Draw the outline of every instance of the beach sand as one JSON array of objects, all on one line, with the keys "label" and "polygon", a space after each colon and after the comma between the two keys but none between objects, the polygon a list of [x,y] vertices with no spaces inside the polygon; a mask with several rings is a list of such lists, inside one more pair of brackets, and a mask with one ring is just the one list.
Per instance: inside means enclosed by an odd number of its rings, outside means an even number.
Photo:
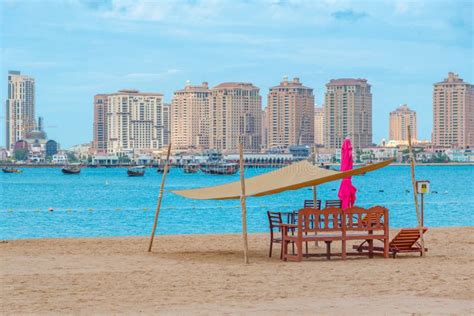
[{"label": "beach sand", "polygon": [[[474,314],[474,227],[430,229],[426,236],[426,246],[430,249],[425,259],[413,254],[402,255],[394,259],[350,257],[344,262],[338,256],[329,261],[323,258],[307,260],[300,263],[279,261],[279,246],[277,244],[273,258],[268,258],[268,236],[264,234],[249,234],[250,265],[243,265],[241,235],[215,235],[157,236],[152,254],[147,252],[148,238],[43,239],[6,241],[0,243],[1,267],[1,312],[8,314],[41,313],[46,314],[73,313],[77,314],[146,313],[181,314],[268,314],[285,315],[289,313],[310,314]],[[335,252],[340,243],[333,243]],[[324,246],[319,251],[324,252]]]}]

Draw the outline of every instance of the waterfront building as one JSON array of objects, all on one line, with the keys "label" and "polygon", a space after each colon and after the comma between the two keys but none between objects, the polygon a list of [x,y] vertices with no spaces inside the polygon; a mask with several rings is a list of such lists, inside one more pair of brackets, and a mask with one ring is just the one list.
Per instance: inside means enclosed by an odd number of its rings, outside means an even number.
[{"label": "waterfront building", "polygon": [[46,157],[51,157],[57,153],[59,149],[59,145],[56,141],[52,140],[48,140],[45,145],[45,153]]},{"label": "waterfront building", "polygon": [[389,123],[389,141],[408,141],[408,126],[410,126],[411,139],[414,144],[417,139],[417,121],[416,112],[410,109],[406,104],[400,106],[394,111],[390,112]]},{"label": "waterfront building", "polygon": [[169,145],[171,138],[171,105],[168,103],[164,103],[163,106],[163,146],[165,146]]},{"label": "waterfront building", "polygon": [[21,75],[20,71],[8,71],[8,82],[6,106],[6,148],[10,150],[14,147],[15,143],[25,137],[27,133],[35,129],[35,79],[25,75]]},{"label": "waterfront building", "polygon": [[239,143],[242,143],[246,152],[260,152],[261,146],[261,97],[259,94],[259,88],[250,83],[238,82],[228,82],[222,83],[211,89],[211,98],[209,116],[210,120],[209,147],[211,149],[227,152],[235,152],[239,150]]},{"label": "waterfront building", "polygon": [[94,153],[99,154],[118,154],[122,155],[156,150],[160,149],[163,145],[164,141],[163,112],[163,95],[159,93],[142,93],[137,90],[122,90],[111,94],[99,94],[94,97],[94,139],[93,143]]},{"label": "waterfront building", "polygon": [[460,148],[468,148],[474,146],[474,85],[465,82],[456,74],[449,72],[447,78],[443,81],[434,84],[433,97],[433,142],[434,146]]},{"label": "waterfront building", "polygon": [[314,112],[314,141],[315,145],[319,146],[323,146],[324,144],[324,106],[322,107],[315,107]]},{"label": "waterfront building", "polygon": [[268,147],[268,107],[265,107],[262,111],[261,123],[262,129],[261,136],[262,134],[262,150],[266,150]]},{"label": "waterfront building", "polygon": [[93,151],[97,154],[107,154],[107,120],[106,116],[107,110],[108,94],[99,94],[94,96],[94,112],[93,135]]},{"label": "waterfront building", "polygon": [[185,88],[175,92],[171,104],[171,137],[173,145],[173,149],[179,150],[196,149],[203,150],[209,148],[209,127],[210,121],[209,117],[210,101],[211,92],[206,81],[200,85],[192,86],[187,82]]},{"label": "waterfront building", "polygon": [[267,105],[268,109],[268,145],[270,148],[274,147],[287,148],[292,145],[314,145],[314,100],[313,89],[303,86],[298,77],[290,81],[285,76],[282,82],[277,86],[271,87],[268,96],[268,101]]},{"label": "waterfront building", "polygon": [[324,137],[325,148],[341,148],[344,138],[349,137],[355,149],[372,146],[372,99],[371,88],[366,79],[335,79],[326,84],[324,115],[325,118]]}]

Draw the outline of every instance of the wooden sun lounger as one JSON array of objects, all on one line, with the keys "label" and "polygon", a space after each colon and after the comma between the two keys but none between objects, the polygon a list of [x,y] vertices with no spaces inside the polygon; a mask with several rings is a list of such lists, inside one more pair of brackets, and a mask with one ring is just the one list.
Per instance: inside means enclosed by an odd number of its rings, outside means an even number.
[{"label": "wooden sun lounger", "polygon": [[[389,251],[395,259],[397,253],[404,253],[419,252],[421,256],[422,251],[420,243],[418,241],[420,238],[420,232],[418,228],[409,228],[405,229],[401,229],[398,233],[392,240],[389,244]],[[359,253],[364,250],[368,250],[367,241],[358,246],[354,244],[353,248],[356,249]],[[383,251],[383,247],[373,247],[373,251]],[[425,227],[423,230],[423,234],[429,229]],[[429,250],[426,247],[425,252]]]}]

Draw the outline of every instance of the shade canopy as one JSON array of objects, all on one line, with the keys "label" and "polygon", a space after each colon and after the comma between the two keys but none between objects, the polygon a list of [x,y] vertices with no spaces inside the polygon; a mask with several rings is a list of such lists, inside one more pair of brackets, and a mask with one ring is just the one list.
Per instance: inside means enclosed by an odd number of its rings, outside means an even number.
[{"label": "shade canopy", "polygon": [[[393,158],[377,163],[371,164],[355,169],[341,172],[317,167],[306,161],[298,162],[277,170],[250,178],[245,179],[246,196],[263,196],[306,187],[313,186],[376,170],[386,166],[393,162]],[[190,199],[209,200],[239,199],[241,195],[241,185],[240,181],[215,186],[186,190],[177,190],[172,192]]]}]

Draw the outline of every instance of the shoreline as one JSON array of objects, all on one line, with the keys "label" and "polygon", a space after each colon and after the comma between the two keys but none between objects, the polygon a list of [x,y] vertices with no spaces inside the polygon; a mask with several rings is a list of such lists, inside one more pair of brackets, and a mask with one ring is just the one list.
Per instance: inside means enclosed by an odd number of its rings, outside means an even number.
[{"label": "shoreline", "polygon": [[[66,165],[46,164],[0,164],[3,167],[33,168],[62,168]],[[474,162],[460,162],[438,163],[423,163],[417,162],[415,166],[417,167],[422,166],[474,166]],[[131,168],[137,165],[124,165],[102,166],[95,166],[81,165],[81,168],[98,169],[116,169]],[[275,166],[256,166],[247,164],[245,168],[260,168],[275,169],[283,167],[287,165]],[[395,162],[387,166],[410,166],[410,163],[399,163]],[[338,163],[324,163],[325,166],[335,167],[341,165]],[[171,168],[177,168],[181,169],[184,165],[172,165]],[[146,168],[157,168],[157,166],[153,165],[147,165]],[[365,165],[366,164],[354,163],[354,167]]]},{"label": "shoreline", "polygon": [[[328,261],[324,258],[314,258],[300,262],[282,262],[279,258],[279,245],[275,245],[272,259],[268,257],[269,234],[249,234],[249,265],[243,264],[242,239],[241,234],[213,235],[160,235],[156,237],[152,253],[147,252],[149,237],[75,238],[16,240],[0,243],[2,296],[0,308],[8,314],[135,314],[139,313],[175,315],[192,314],[242,314],[285,315],[289,313],[318,314],[474,314],[474,282],[472,267],[474,256],[474,226],[451,228],[430,228],[425,235],[425,243],[429,251],[424,259],[415,254],[401,254],[395,259],[351,257],[343,261],[336,255]],[[326,247],[310,245],[311,252],[324,253]],[[340,253],[340,243],[333,242],[333,253]],[[391,230],[391,238],[397,230]]]}]

